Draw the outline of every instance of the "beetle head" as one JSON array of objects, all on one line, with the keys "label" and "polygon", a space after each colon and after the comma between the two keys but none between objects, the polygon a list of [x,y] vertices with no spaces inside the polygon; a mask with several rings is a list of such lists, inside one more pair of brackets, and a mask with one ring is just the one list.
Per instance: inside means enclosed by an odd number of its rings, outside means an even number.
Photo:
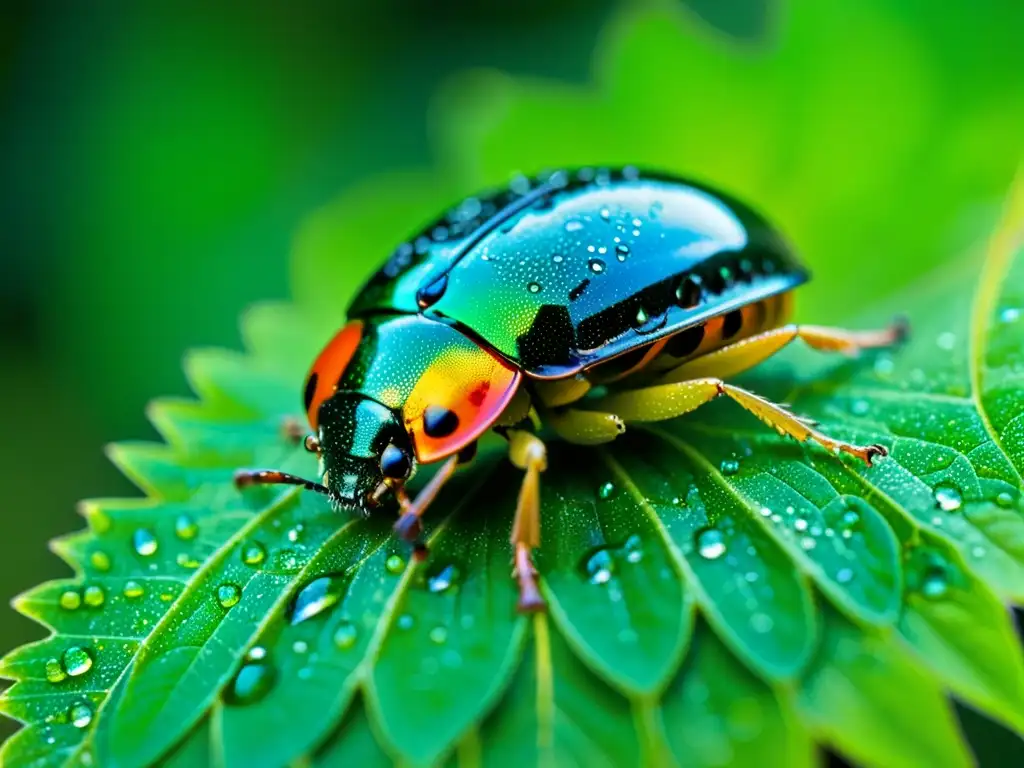
[{"label": "beetle head", "polygon": [[381,506],[389,488],[402,483],[411,476],[416,466],[410,439],[398,415],[382,404],[364,395],[350,392],[340,392],[324,402],[319,411],[319,441],[324,483],[340,503],[358,508],[366,513]]}]

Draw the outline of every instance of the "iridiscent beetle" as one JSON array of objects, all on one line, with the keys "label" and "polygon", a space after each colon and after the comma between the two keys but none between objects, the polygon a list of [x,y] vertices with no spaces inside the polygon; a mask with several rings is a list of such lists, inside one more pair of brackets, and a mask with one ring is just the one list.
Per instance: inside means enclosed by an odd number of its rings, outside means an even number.
[{"label": "iridiscent beetle", "polygon": [[[798,337],[816,349],[850,354],[899,342],[906,328],[899,322],[884,330],[861,332],[784,324],[791,310],[791,291],[809,277],[779,234],[747,206],[695,182],[628,169],[548,173],[532,181],[520,176],[508,189],[488,197],[470,197],[396,251],[356,297],[348,311],[349,320],[318,356],[305,382],[304,403],[313,432],[304,443],[320,457],[321,484],[275,471],[241,471],[237,484],[293,483],[328,495],[336,504],[369,512],[391,497],[401,509],[395,530],[420,549],[420,515],[459,464],[471,458],[476,439],[492,428],[508,439],[511,461],[525,471],[512,533],[514,576],[518,579],[520,611],[543,609],[531,553],[539,544],[539,476],[546,466],[546,448],[536,432],[542,423],[568,442],[592,444],[614,440],[630,423],[671,419],[725,394],[782,434],[870,461],[887,453],[882,445],[858,446],[832,439],[786,409],[723,380],[761,362]],[[419,464],[445,462],[412,501],[403,490]]]}]

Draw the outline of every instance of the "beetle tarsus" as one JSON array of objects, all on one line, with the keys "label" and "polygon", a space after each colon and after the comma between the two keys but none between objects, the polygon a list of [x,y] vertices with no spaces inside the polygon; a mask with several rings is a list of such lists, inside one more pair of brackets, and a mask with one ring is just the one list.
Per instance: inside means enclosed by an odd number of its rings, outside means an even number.
[{"label": "beetle tarsus", "polygon": [[533,564],[530,550],[525,544],[517,544],[515,551],[515,567],[512,574],[517,580],[519,591],[517,609],[518,613],[534,613],[546,610],[546,602],[540,593],[536,578],[536,570]]}]

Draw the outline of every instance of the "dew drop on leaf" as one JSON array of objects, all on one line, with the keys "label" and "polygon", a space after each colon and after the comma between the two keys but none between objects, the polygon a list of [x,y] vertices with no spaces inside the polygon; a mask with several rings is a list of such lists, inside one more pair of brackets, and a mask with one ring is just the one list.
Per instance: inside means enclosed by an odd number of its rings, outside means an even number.
[{"label": "dew drop on leaf", "polygon": [[794,529],[801,532],[807,530],[808,526],[808,521],[803,518],[797,518],[793,523]]},{"label": "dew drop on leaf", "polygon": [[997,495],[995,500],[997,505],[1003,508],[1011,508],[1014,504],[1014,498],[1009,492],[1002,492]]},{"label": "dew drop on leaf", "polygon": [[65,672],[72,677],[83,675],[91,669],[93,662],[92,656],[86,649],[78,646],[72,646],[65,650],[62,656],[61,662]]},{"label": "dew drop on leaf", "polygon": [[158,543],[153,533],[149,529],[143,528],[138,528],[133,534],[132,541],[134,549],[139,555],[147,557],[156,554],[158,547]]},{"label": "dew drop on leaf", "polygon": [[104,591],[100,586],[93,585],[86,588],[84,592],[84,600],[85,604],[91,607],[99,607],[103,605],[105,601],[105,595]]},{"label": "dew drop on leaf", "polygon": [[853,414],[857,416],[864,416],[870,411],[870,405],[867,400],[859,399],[853,402],[850,409]]},{"label": "dew drop on leaf", "polygon": [[400,574],[405,568],[406,562],[399,554],[392,554],[385,560],[385,567],[388,572],[394,575]]},{"label": "dew drop on leaf", "polygon": [[45,662],[45,675],[47,680],[52,683],[56,683],[60,682],[66,678],[66,673],[58,659],[52,658]]},{"label": "dew drop on leaf", "polygon": [[82,600],[81,595],[75,590],[65,590],[61,595],[59,599],[59,603],[62,608],[66,610],[75,610],[80,607]]},{"label": "dew drop on leaf", "polygon": [[443,593],[456,584],[461,575],[459,569],[453,564],[447,564],[435,573],[428,576],[427,581],[428,590],[433,593]]},{"label": "dew drop on leaf", "polygon": [[241,598],[241,591],[237,585],[231,584],[221,584],[216,591],[217,599],[221,606],[225,608],[230,608],[237,604]]},{"label": "dew drop on leaf", "polygon": [[255,645],[246,653],[245,660],[248,661],[259,661],[265,659],[267,656],[267,649],[263,646]]},{"label": "dew drop on leaf", "polygon": [[288,530],[286,536],[290,542],[295,543],[299,541],[305,527],[300,523]]},{"label": "dew drop on leaf", "polygon": [[801,548],[807,551],[813,550],[816,546],[817,543],[815,539],[809,536],[804,536],[806,537],[801,538],[800,543]]},{"label": "dew drop on leaf", "polygon": [[123,590],[123,594],[126,598],[133,599],[140,597],[144,594],[144,588],[138,581],[130,580],[124,584]]},{"label": "dew drop on leaf", "polygon": [[609,481],[600,485],[598,489],[598,497],[602,500],[608,500],[612,498],[616,495],[617,489],[614,483]]},{"label": "dew drop on leaf", "polygon": [[1001,323],[1011,323],[1015,322],[1020,318],[1021,310],[1015,307],[1008,307],[1001,310],[999,316]]},{"label": "dew drop on leaf", "polygon": [[271,666],[261,661],[245,663],[238,672],[228,687],[225,698],[226,703],[241,705],[250,704],[260,700],[270,691],[274,684],[275,672]]},{"label": "dew drop on leaf", "polygon": [[730,476],[737,474],[740,467],[739,461],[732,459],[726,459],[721,462],[720,469],[723,475]]},{"label": "dew drop on leaf", "polygon": [[630,563],[639,563],[643,558],[643,551],[642,540],[639,535],[634,534],[629,536],[623,546],[623,550],[625,554],[625,559]]},{"label": "dew drop on leaf", "polygon": [[266,559],[266,551],[260,543],[253,542],[246,545],[242,551],[242,559],[245,564],[252,566],[258,566]]},{"label": "dew drop on leaf", "polygon": [[95,569],[104,572],[109,571],[111,567],[111,561],[109,555],[105,552],[101,550],[96,550],[91,553],[90,558],[90,562]]},{"label": "dew drop on leaf", "polygon": [[198,559],[186,552],[179,552],[176,557],[176,563],[182,567],[191,570],[198,568],[201,564]]},{"label": "dew drop on leaf", "polygon": [[437,626],[430,630],[429,635],[430,640],[436,644],[440,645],[445,643],[447,639],[448,633],[446,628],[442,626]]},{"label": "dew drop on leaf", "polygon": [[762,612],[755,612],[750,617],[750,624],[752,629],[759,634],[765,634],[771,631],[775,623],[770,616]]},{"label": "dew drop on leaf", "polygon": [[948,592],[949,586],[948,577],[944,569],[938,568],[933,568],[926,573],[921,583],[921,592],[926,598],[933,599],[938,599],[944,596]]},{"label": "dew drop on leaf", "polygon": [[841,584],[848,584],[854,577],[854,572],[851,568],[845,567],[838,570],[835,577],[836,581]]},{"label": "dew drop on leaf", "polygon": [[403,614],[397,618],[397,626],[403,630],[409,630],[415,625],[415,621],[412,615],[408,614]]},{"label": "dew drop on leaf", "polygon": [[69,711],[69,718],[71,723],[77,728],[85,728],[92,722],[93,712],[90,705],[84,702],[73,705]]},{"label": "dew drop on leaf", "polygon": [[601,548],[589,555],[585,560],[583,569],[590,584],[599,585],[608,583],[611,579],[614,571],[614,561],[611,554],[607,548]]},{"label": "dew drop on leaf", "polygon": [[190,540],[194,538],[198,532],[198,525],[192,517],[183,513],[177,517],[175,523],[175,533],[177,537],[183,540]]},{"label": "dew drop on leaf", "polygon": [[297,654],[305,654],[308,650],[308,645],[306,641],[300,640],[296,640],[292,646],[292,650]]},{"label": "dew drop on leaf", "polygon": [[959,490],[954,487],[947,485],[938,485],[934,491],[934,496],[938,507],[944,511],[949,512],[956,511],[962,506],[963,500]]},{"label": "dew drop on leaf", "polygon": [[715,528],[705,528],[696,532],[695,537],[695,543],[698,554],[705,559],[710,560],[714,560],[719,558],[726,553],[726,545],[722,532]]},{"label": "dew drop on leaf", "polygon": [[353,647],[357,638],[357,631],[355,627],[351,622],[345,621],[337,627],[333,635],[333,641],[336,647],[343,650]]},{"label": "dew drop on leaf", "polygon": [[289,622],[293,625],[297,625],[320,614],[340,601],[344,594],[347,584],[340,575],[330,575],[317,578],[306,584],[296,595],[288,611]]}]

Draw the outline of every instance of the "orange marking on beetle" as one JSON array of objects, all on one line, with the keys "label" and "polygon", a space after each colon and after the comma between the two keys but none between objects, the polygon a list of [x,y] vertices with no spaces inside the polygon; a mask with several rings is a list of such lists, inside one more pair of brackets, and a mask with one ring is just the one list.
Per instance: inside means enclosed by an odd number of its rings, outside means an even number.
[{"label": "orange marking on beetle", "polygon": [[305,406],[310,425],[314,431],[318,429],[318,415],[321,404],[333,395],[337,388],[338,383],[352,359],[362,337],[363,331],[363,321],[356,320],[348,323],[338,332],[324,348],[314,362],[307,377],[305,392]]}]

